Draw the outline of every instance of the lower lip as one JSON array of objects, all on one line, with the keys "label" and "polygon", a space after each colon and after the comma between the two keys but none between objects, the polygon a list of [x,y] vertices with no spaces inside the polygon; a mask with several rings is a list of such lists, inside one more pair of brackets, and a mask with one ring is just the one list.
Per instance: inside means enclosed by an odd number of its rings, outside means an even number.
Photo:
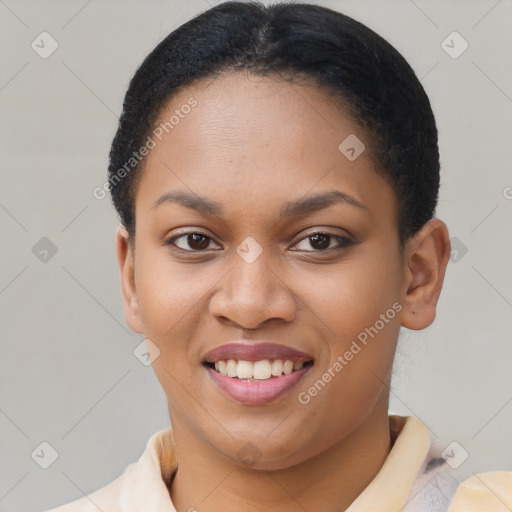
[{"label": "lower lip", "polygon": [[284,393],[296,385],[299,381],[310,369],[313,365],[309,365],[301,369],[293,372],[287,375],[283,375],[265,380],[246,381],[232,378],[218,372],[211,368],[207,367],[208,372],[215,383],[228,395],[235,400],[244,404],[253,405],[265,404],[274,401]]}]

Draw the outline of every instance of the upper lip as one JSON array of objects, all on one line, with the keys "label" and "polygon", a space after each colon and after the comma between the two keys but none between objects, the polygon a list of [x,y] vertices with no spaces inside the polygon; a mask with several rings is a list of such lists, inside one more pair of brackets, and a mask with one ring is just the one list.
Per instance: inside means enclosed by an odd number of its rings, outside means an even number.
[{"label": "upper lip", "polygon": [[221,360],[226,360],[233,359],[238,360],[257,361],[265,359],[273,360],[277,359],[286,360],[290,360],[294,362],[305,362],[313,359],[312,356],[287,346],[270,342],[260,340],[256,341],[240,340],[219,346],[209,352],[203,357],[203,362],[214,363]]}]

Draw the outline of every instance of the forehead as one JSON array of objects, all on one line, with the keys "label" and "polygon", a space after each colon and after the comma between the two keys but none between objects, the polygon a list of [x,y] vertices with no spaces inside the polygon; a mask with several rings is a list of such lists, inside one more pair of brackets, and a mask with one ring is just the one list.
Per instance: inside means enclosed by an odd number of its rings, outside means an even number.
[{"label": "forehead", "polygon": [[165,192],[183,190],[205,197],[215,196],[217,202],[236,207],[243,203],[256,207],[273,203],[281,205],[292,197],[299,197],[309,193],[337,189],[374,208],[373,215],[394,217],[394,193],[385,180],[376,172],[371,153],[371,144],[359,125],[346,115],[325,90],[311,83],[290,83],[279,77],[257,77],[242,71],[199,81],[177,93],[161,111],[150,136],[155,143],[146,158],[142,177],[136,199],[136,209],[147,211],[156,198]]}]

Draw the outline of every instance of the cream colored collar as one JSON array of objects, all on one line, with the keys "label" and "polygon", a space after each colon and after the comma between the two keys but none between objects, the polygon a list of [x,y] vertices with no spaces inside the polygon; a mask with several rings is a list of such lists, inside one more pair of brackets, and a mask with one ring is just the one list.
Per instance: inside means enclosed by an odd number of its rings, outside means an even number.
[{"label": "cream colored collar", "polygon": [[[391,432],[397,437],[384,464],[374,479],[345,512],[395,512],[401,510],[406,503],[416,478],[428,453],[430,445],[430,434],[425,425],[415,417],[389,416]],[[144,452],[137,462],[128,466],[124,475],[120,498],[123,511],[128,512],[176,512],[170,498],[167,485],[171,480],[177,465],[177,458],[171,429],[165,429],[152,435]]]}]

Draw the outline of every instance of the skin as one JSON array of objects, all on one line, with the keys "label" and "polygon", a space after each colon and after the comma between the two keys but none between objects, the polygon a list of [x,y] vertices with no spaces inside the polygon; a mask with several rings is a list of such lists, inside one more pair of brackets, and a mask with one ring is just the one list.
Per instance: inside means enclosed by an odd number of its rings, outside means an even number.
[{"label": "skin", "polygon": [[[161,352],[152,365],[166,394],[180,465],[169,492],[178,512],[194,508],[202,512],[320,510],[330,512],[345,510],[378,473],[391,448],[388,414],[390,376],[400,326],[420,330],[433,323],[450,251],[449,234],[444,221],[432,219],[400,250],[397,227],[397,200],[391,185],[375,171],[370,144],[358,125],[332,104],[328,94],[314,84],[290,84],[277,77],[260,78],[239,71],[196,83],[182,90],[160,113],[164,121],[193,95],[199,103],[147,156],[135,197],[136,240],[121,226],[116,235],[125,316],[130,327],[156,344]],[[298,384],[271,404],[255,405],[238,404],[218,389],[201,363],[204,354],[219,345],[242,338],[275,341],[310,354],[315,364]],[[365,329],[375,323],[396,301],[403,307],[307,405],[299,402],[298,393],[308,390]],[[279,219],[284,202],[331,190],[342,191],[364,205],[363,209],[342,202],[301,216]],[[180,190],[221,203],[225,215],[220,219],[168,201],[153,209],[153,204],[163,193]],[[368,148],[352,163],[337,148],[348,134],[356,134]],[[235,250],[250,235],[262,247],[262,253],[249,264]],[[339,241],[333,238],[316,241],[308,237],[319,231],[347,237],[354,243],[335,251]],[[249,441],[260,456],[256,463],[248,466],[237,454]],[[165,244],[166,240],[187,230],[204,234],[207,238],[174,240],[179,247]]]}]

